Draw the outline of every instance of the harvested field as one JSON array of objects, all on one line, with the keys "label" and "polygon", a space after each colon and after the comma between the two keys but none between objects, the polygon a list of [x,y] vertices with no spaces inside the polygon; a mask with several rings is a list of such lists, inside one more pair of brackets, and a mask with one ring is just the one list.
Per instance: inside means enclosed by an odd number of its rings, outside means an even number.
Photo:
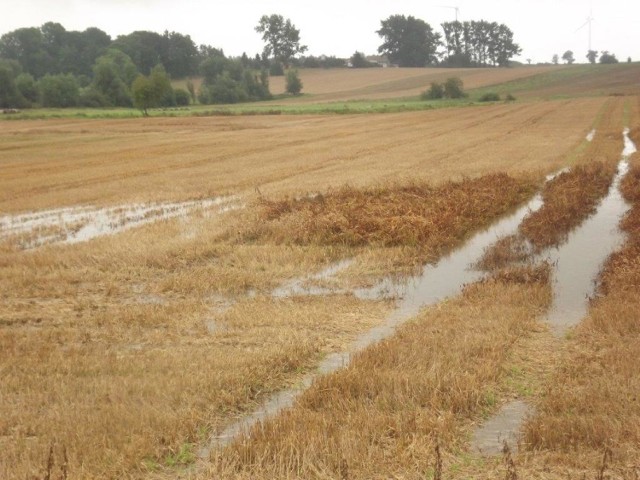
[{"label": "harvested field", "polygon": [[[309,94],[310,98],[292,100],[298,102],[318,102],[341,101],[355,99],[379,99],[418,96],[429,87],[432,82],[442,82],[451,77],[458,77],[462,79],[465,89],[472,89],[489,86],[537,75],[551,71],[554,67],[536,67],[506,69],[484,68],[477,69],[473,68],[429,68],[425,69],[405,68],[367,69],[306,69],[300,70],[300,77],[304,86],[304,93]],[[281,93],[285,91],[284,77],[272,77],[270,85],[273,93]]]},{"label": "harvested field", "polygon": [[620,134],[623,114],[623,103],[611,99],[604,107],[586,142],[577,149],[571,165],[550,178],[542,190],[543,207],[526,217],[520,226],[518,234],[502,240],[486,253],[479,266],[485,269],[500,268],[512,262],[521,262],[527,260],[530,256],[550,247],[556,247],[565,242],[570,232],[596,211],[596,207],[609,190],[610,185],[617,170],[620,153],[623,149],[623,140]]},{"label": "harvested field", "polygon": [[[510,398],[527,396],[546,401],[545,383],[556,340],[537,320],[551,303],[547,266],[503,270],[491,280],[470,285],[461,296],[428,308],[384,342],[361,352],[350,367],[319,379],[292,410],[272,420],[250,440],[213,453],[211,462],[196,459],[199,448],[272,395],[297,384],[330,354],[350,351],[355,339],[386,322],[401,302],[389,297],[360,298],[355,287],[368,287],[437,259],[531,197],[546,175],[568,166],[590,168],[597,155],[606,155],[607,124],[619,137],[623,120],[638,125],[638,102],[616,97],[572,99],[383,115],[303,116],[17,121],[5,122],[0,135],[0,450],[0,477],[11,480],[62,476],[73,478],[169,478],[220,475],[231,478],[317,477],[425,476],[436,460],[435,445],[439,443],[448,476],[464,471],[489,471],[497,464],[471,459],[464,452],[474,426]],[[141,211],[139,226],[77,242],[29,245],[29,222],[64,211],[120,212],[106,223],[136,223],[126,212]],[[275,293],[306,279],[329,286],[318,295]],[[388,78],[389,91],[415,88],[414,78]],[[614,290],[631,290],[632,276],[604,282]],[[218,198],[233,198],[234,210],[219,208]],[[516,458],[537,466],[535,454],[525,452]],[[42,234],[61,235],[55,223],[45,225]],[[597,131],[591,143],[584,139],[594,127]],[[180,215],[165,215],[164,207]]]},{"label": "harvested field", "polygon": [[[418,97],[433,82],[442,82],[451,77],[460,77],[466,90],[493,91],[504,95],[511,93],[523,98],[540,98],[612,95],[637,95],[640,91],[640,64],[551,66],[527,66],[505,69],[488,68],[470,69],[454,68],[450,69],[434,68],[421,69],[413,68],[349,69],[299,69],[304,96],[295,98],[281,98],[272,103],[278,104],[304,104],[359,100],[376,100]],[[285,77],[271,77],[270,86],[272,93],[277,95],[285,92]],[[175,85],[185,88],[186,81],[179,81]],[[201,79],[193,79],[195,85],[198,89]]]},{"label": "harvested field", "polygon": [[406,479],[422,478],[435,464],[434,447],[439,444],[446,458],[459,449],[465,432],[489,409],[509,394],[508,377],[517,367],[516,355],[536,332],[535,319],[548,305],[550,294],[544,269],[534,273],[526,271],[468,287],[462,297],[426,311],[391,338],[357,356],[351,366],[329,377],[321,379],[300,399],[295,408],[255,428],[249,437],[242,438],[222,452],[214,452],[212,470],[200,478],[387,478],[400,475]]},{"label": "harvested field", "polygon": [[423,178],[434,184],[501,171],[511,175],[534,172],[541,174],[557,170],[566,164],[567,153],[581,144],[606,99],[581,99],[521,105],[501,105],[399,114],[352,116],[149,119],[139,120],[84,120],[14,121],[4,124],[0,138],[0,211],[6,214],[58,207],[86,205],[106,206],[126,203],[173,202],[235,194],[243,197],[255,195],[257,187],[262,194],[304,194],[342,187],[346,183],[355,187],[411,178]]},{"label": "harvested field", "polygon": [[629,236],[627,245],[610,259],[601,276],[600,297],[594,300],[589,315],[575,331],[559,365],[539,401],[538,414],[527,422],[525,433],[533,448],[542,452],[526,461],[531,472],[541,471],[545,462],[551,461],[559,465],[559,470],[576,477],[585,472],[594,472],[601,465],[604,451],[608,452],[607,473],[622,478],[631,478],[637,473],[640,441],[640,412],[634,399],[639,389],[638,380],[638,314],[640,307],[638,288],[640,276],[640,229],[640,206],[637,193],[640,189],[640,166],[636,155],[632,169],[622,184],[622,191],[633,207],[621,224]]}]

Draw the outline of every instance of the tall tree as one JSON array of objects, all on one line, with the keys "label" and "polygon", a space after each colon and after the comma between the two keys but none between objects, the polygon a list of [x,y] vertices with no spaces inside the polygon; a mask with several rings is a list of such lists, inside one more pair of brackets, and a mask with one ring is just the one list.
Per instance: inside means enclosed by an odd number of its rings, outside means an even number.
[{"label": "tall tree", "polygon": [[160,52],[161,61],[167,72],[173,78],[183,78],[195,74],[199,63],[198,50],[195,44],[189,35],[183,35],[179,33],[164,31],[163,38],[162,48]]},{"label": "tall tree", "polygon": [[21,69],[18,63],[14,61],[0,60],[0,108],[22,108],[27,103],[20,92],[16,82],[16,77]]},{"label": "tall tree", "polygon": [[114,49],[109,49],[106,54],[98,58],[94,67],[94,76],[92,84],[92,88],[102,95],[110,106],[130,106],[132,102],[131,98],[130,87],[133,82],[138,75],[138,71],[130,58],[122,52]]},{"label": "tall tree", "polygon": [[552,58],[552,62],[554,65],[558,65],[559,63],[559,58],[560,58],[558,54],[554,54]]},{"label": "tall tree", "polygon": [[440,34],[434,32],[429,24],[412,16],[393,15],[381,21],[381,28],[376,32],[383,40],[383,44],[378,47],[378,52],[387,55],[391,62],[403,67],[422,67],[437,63],[437,49],[441,45]]},{"label": "tall tree", "polygon": [[265,43],[263,54],[266,57],[273,57],[275,61],[283,64],[288,67],[293,57],[306,51],[308,47],[300,44],[300,31],[292,24],[290,19],[285,20],[282,15],[272,14],[271,16],[263,15],[260,19],[258,24],[255,28],[255,31],[262,34],[262,39]]},{"label": "tall tree", "polygon": [[599,54],[598,53],[597,51],[593,50],[589,50],[586,56],[586,57],[591,64],[595,64]]},{"label": "tall tree", "polygon": [[23,28],[15,30],[4,35],[0,39],[0,57],[7,59],[16,60],[26,72],[30,73],[38,78],[44,76],[49,70],[50,62],[50,58],[44,47],[44,42],[42,33],[39,28],[31,27],[33,28]]},{"label": "tall tree", "polygon": [[570,65],[574,63],[575,61],[574,55],[572,51],[570,50],[566,50],[562,56],[562,60],[566,62],[566,63]]},{"label": "tall tree", "polygon": [[602,51],[601,53],[599,62],[602,64],[614,64],[619,62],[615,54],[612,54],[608,51]]},{"label": "tall tree", "polygon": [[471,66],[508,66],[511,59],[522,51],[519,45],[514,42],[513,33],[507,25],[481,20],[482,21],[446,22],[442,24],[445,37],[447,57],[444,59],[444,63],[450,66],[464,67]]},{"label": "tall tree", "polygon": [[112,43],[111,48],[118,49],[130,57],[139,72],[143,74],[148,75],[154,67],[162,61],[161,54],[164,43],[163,37],[159,33],[148,31],[136,31],[126,35],[118,36],[116,40]]}]

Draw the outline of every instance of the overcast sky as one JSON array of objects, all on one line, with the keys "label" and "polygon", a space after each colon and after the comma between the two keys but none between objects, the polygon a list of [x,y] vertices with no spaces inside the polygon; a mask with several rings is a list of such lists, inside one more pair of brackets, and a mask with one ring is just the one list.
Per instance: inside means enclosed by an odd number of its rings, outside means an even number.
[{"label": "overcast sky", "polygon": [[586,21],[593,7],[592,45],[595,50],[608,50],[625,62],[628,56],[640,62],[640,0],[407,0],[384,1],[370,0],[325,0],[310,2],[299,0],[0,0],[0,34],[22,27],[39,26],[48,21],[60,22],[67,30],[81,30],[94,25],[114,37],[138,30],[164,31],[168,30],[190,35],[196,44],[208,44],[224,50],[227,55],[239,55],[243,52],[254,55],[262,50],[262,41],[254,28],[262,14],[278,13],[290,19],[301,32],[302,43],[309,47],[308,54],[317,55],[323,54],[347,57],[357,50],[373,55],[381,42],[375,31],[379,29],[381,20],[393,14],[413,15],[426,21],[437,31],[441,31],[439,23],[455,19],[455,10],[440,5],[459,6],[459,20],[488,20],[506,24],[513,30],[516,42],[524,49],[519,60],[531,59],[535,62],[550,61],[553,54],[573,50],[577,61],[583,62],[588,48],[588,27],[580,28]]}]

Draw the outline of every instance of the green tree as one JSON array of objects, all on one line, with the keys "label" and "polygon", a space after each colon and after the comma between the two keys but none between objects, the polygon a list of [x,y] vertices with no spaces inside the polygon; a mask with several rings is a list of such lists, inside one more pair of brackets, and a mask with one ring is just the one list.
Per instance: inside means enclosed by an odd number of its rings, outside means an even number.
[{"label": "green tree", "polygon": [[286,92],[292,95],[298,95],[301,93],[303,86],[302,82],[297,71],[293,69],[288,69],[286,76]]},{"label": "green tree", "polygon": [[79,99],[79,86],[74,76],[70,74],[60,74],[52,75],[48,74],[38,81],[41,98],[41,103],[43,107],[55,107],[64,108],[77,106]]},{"label": "green tree", "polygon": [[189,35],[183,35],[179,33],[165,31],[162,38],[161,49],[159,53],[161,62],[168,74],[173,78],[183,78],[195,74],[199,63],[198,50],[195,44]]},{"label": "green tree", "polygon": [[411,16],[407,17],[403,15],[393,15],[381,22],[381,28],[376,32],[383,40],[383,44],[379,46],[378,52],[387,55],[391,62],[403,67],[423,67],[437,62],[437,49],[441,45],[440,34],[434,32],[429,24]]},{"label": "green tree", "polygon": [[593,50],[589,50],[586,56],[586,57],[591,64],[595,64],[599,54],[598,53],[597,51]]},{"label": "green tree", "polygon": [[444,84],[444,96],[448,98],[455,99],[463,98],[465,95],[463,88],[463,83],[461,79],[457,77],[448,78]]},{"label": "green tree", "polygon": [[174,91],[175,97],[175,104],[178,106],[188,106],[191,102],[192,97],[188,91],[180,88],[176,88]]},{"label": "green tree", "polygon": [[16,70],[11,66],[10,62],[0,60],[0,108],[22,108],[27,103],[21,94],[16,84]]},{"label": "green tree", "polygon": [[129,57],[121,51],[110,49],[106,54],[98,58],[94,67],[94,77],[91,86],[107,100],[109,106],[131,106],[132,102],[130,87],[138,74],[135,66]]},{"label": "green tree", "polygon": [[271,16],[263,15],[260,19],[258,24],[255,28],[256,32],[262,34],[262,40],[266,43],[263,52],[263,56],[267,58],[272,57],[276,63],[280,63],[288,66],[293,58],[297,55],[305,52],[309,47],[300,44],[300,31],[292,24],[290,19],[285,20],[282,15],[272,14]]},{"label": "green tree", "polygon": [[140,109],[144,116],[148,116],[148,109],[153,108],[156,104],[157,100],[156,96],[156,92],[152,83],[148,77],[140,75],[133,81],[132,88],[133,103],[136,108]]},{"label": "green tree", "polygon": [[139,75],[134,81],[131,88],[133,103],[135,107],[141,110],[144,116],[148,116],[148,108],[175,106],[176,102],[175,92],[171,85],[170,79],[162,65],[159,64],[153,68],[149,76]]},{"label": "green tree", "polygon": [[574,55],[572,51],[570,50],[566,50],[562,56],[562,60],[566,63],[570,65],[574,63],[575,61]]},{"label": "green tree", "polygon": [[[126,54],[131,60],[135,66],[137,71],[145,75],[149,75],[152,69],[162,61],[161,54],[164,42],[163,36],[155,32],[147,31],[136,31],[126,35],[118,36],[116,40],[112,43],[111,48],[118,50]],[[136,77],[137,73],[131,81],[131,84]]]},{"label": "green tree", "polygon": [[51,62],[48,54],[44,47],[44,42],[42,32],[37,27],[18,29],[3,35],[0,39],[0,57],[16,61],[21,65],[23,70],[39,78],[49,72],[49,67]]},{"label": "green tree", "polygon": [[602,64],[613,64],[618,63],[618,59],[616,58],[615,54],[612,54],[607,51],[602,51],[599,62]]},{"label": "green tree", "polygon": [[169,106],[175,106],[175,93],[171,85],[171,81],[164,68],[163,65],[159,64],[153,68],[149,77],[156,94],[158,106],[168,107]]},{"label": "green tree", "polygon": [[20,93],[29,103],[34,104],[38,102],[39,96],[39,91],[36,83],[34,79],[30,74],[26,73],[22,73],[16,77],[15,82],[17,88]]},{"label": "green tree", "polygon": [[554,65],[558,65],[559,63],[559,56],[558,54],[554,54],[552,58],[552,62]]},{"label": "green tree", "polygon": [[436,82],[432,82],[429,89],[421,94],[421,100],[433,100],[442,99],[444,96],[444,86],[441,84]]},{"label": "green tree", "polygon": [[351,68],[369,68],[376,67],[376,64],[368,61],[363,53],[357,51],[350,57]]}]

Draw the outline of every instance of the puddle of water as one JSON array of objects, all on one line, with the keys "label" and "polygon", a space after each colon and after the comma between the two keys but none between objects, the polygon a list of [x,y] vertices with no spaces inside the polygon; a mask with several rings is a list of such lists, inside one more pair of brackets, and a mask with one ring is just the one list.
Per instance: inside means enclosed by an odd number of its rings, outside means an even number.
[{"label": "puddle of water", "polygon": [[[241,418],[230,425],[199,451],[199,458],[207,459],[213,450],[225,446],[242,434],[248,435],[250,430],[269,418],[292,406],[296,398],[308,388],[316,377],[333,372],[348,365],[354,354],[381,340],[390,336],[401,323],[412,317],[424,306],[436,303],[446,297],[458,294],[465,284],[482,278],[483,274],[469,267],[480,258],[486,248],[499,238],[514,233],[522,219],[529,213],[538,209],[542,206],[541,196],[537,195],[527,204],[498,222],[485,231],[476,234],[462,247],[434,265],[425,266],[422,273],[409,281],[398,282],[388,279],[369,289],[360,289],[354,293],[361,299],[383,299],[392,296],[402,297],[396,309],[387,319],[385,323],[362,334],[355,340],[348,351],[330,354],[322,361],[315,371],[305,376],[297,386],[278,393],[270,398],[260,407],[249,415]],[[346,268],[351,264],[353,260],[346,260],[333,265],[310,278],[317,279],[325,279]],[[300,283],[292,282],[281,289],[277,289],[273,296],[286,296],[290,294],[309,294],[309,289],[302,288]]]},{"label": "puddle of water", "polygon": [[624,133],[625,144],[618,170],[610,187],[608,195],[601,202],[595,214],[588,218],[577,228],[570,233],[566,242],[558,248],[547,251],[537,257],[541,259],[545,259],[554,264],[553,277],[554,300],[546,319],[558,335],[562,335],[569,328],[577,324],[587,313],[590,298],[594,295],[597,285],[596,280],[604,263],[611,253],[620,247],[625,240],[625,236],[618,226],[620,220],[629,208],[619,189],[620,182],[628,170],[628,159],[636,150],[635,146],[628,136],[628,128]]},{"label": "puddle of water", "polygon": [[596,131],[596,129],[592,129],[586,136],[586,140],[589,142],[592,142],[595,137]]},{"label": "puddle of water", "polygon": [[[596,280],[603,264],[612,252],[624,243],[625,236],[618,228],[619,221],[629,208],[619,190],[620,182],[628,170],[628,159],[637,149],[628,136],[629,130],[624,130],[624,147],[618,169],[610,187],[608,195],[603,199],[595,214],[584,221],[582,225],[570,233],[567,242],[558,248],[545,253],[540,258],[555,263],[553,288],[554,299],[546,320],[558,335],[562,335],[566,330],[579,322],[587,313],[590,296],[594,295],[596,288]],[[493,417],[475,432],[472,441],[472,451],[478,451],[483,455],[496,455],[501,453],[504,441],[508,443],[512,451],[516,451],[518,434],[523,421],[532,410],[526,402],[516,400],[506,405]]]},{"label": "puddle of water", "polygon": [[[306,375],[297,387],[280,392],[272,397],[257,410],[233,423],[219,435],[213,438],[199,453],[201,458],[207,458],[213,449],[223,447],[242,434],[248,434],[250,430],[265,420],[292,406],[296,398],[309,387],[317,376],[333,372],[348,365],[353,355],[371,345],[392,335],[400,324],[416,315],[421,308],[437,303],[446,298],[459,294],[464,285],[480,280],[485,274],[471,268],[482,256],[487,248],[500,239],[516,233],[519,225],[526,215],[541,208],[543,202],[540,195],[536,195],[529,203],[496,223],[488,229],[473,236],[464,246],[432,265],[425,266],[420,275],[403,282],[388,278],[370,288],[356,290],[354,294],[359,298],[373,300],[396,297],[400,299],[396,308],[383,324],[364,333],[355,340],[349,351],[336,353],[327,356],[313,373]],[[514,401],[503,408],[499,415],[485,425],[478,433],[478,449],[489,455],[492,448],[499,454],[505,439],[514,451],[517,447],[515,433],[530,408],[524,401]],[[273,292],[276,297],[313,294],[327,294],[327,289],[304,288],[303,280],[296,280]],[[351,259],[336,264],[309,278],[314,279],[325,279],[350,265]],[[624,168],[621,168],[612,191],[616,191]],[[610,213],[604,201],[600,211]],[[551,180],[565,171],[564,169],[547,178]],[[595,276],[589,275],[588,282]]]},{"label": "puddle of water", "polygon": [[529,404],[521,400],[515,400],[504,405],[499,412],[475,431],[471,441],[471,448],[474,453],[477,452],[483,456],[491,456],[498,455],[502,452],[505,441],[514,454],[518,448],[518,431],[520,426],[527,416],[531,414],[532,410]]},{"label": "puddle of water", "polygon": [[207,210],[218,207],[217,214],[241,207],[236,203],[237,197],[218,197],[216,198],[176,203],[138,204],[101,208],[86,206],[65,208],[15,215],[0,216],[0,239],[18,235],[28,235],[32,237],[23,248],[34,248],[47,244],[59,243],[72,244],[83,242],[102,236],[115,234],[145,224],[161,220],[184,216],[198,209]]},{"label": "puddle of water", "polygon": [[469,240],[464,246],[438,261],[435,265],[428,265],[424,267],[420,275],[409,280],[399,282],[389,278],[370,288],[356,290],[355,295],[362,299],[377,299],[393,297],[401,297],[399,303],[390,323],[403,320],[416,315],[422,307],[436,303],[444,299],[458,294],[464,285],[483,279],[484,273],[471,268],[482,256],[487,248],[501,238],[514,234],[523,218],[528,214],[537,210],[542,206],[542,200],[540,195],[536,195],[529,203],[510,215],[502,219],[485,231],[478,233]]},{"label": "puddle of water", "polygon": [[304,278],[295,279],[279,287],[272,291],[271,295],[276,298],[286,298],[294,296],[298,296],[313,295],[318,296],[341,293],[348,293],[342,290],[327,288],[311,284],[310,282],[327,280],[349,267],[354,263],[354,259],[345,259],[329,265],[326,269]]}]

